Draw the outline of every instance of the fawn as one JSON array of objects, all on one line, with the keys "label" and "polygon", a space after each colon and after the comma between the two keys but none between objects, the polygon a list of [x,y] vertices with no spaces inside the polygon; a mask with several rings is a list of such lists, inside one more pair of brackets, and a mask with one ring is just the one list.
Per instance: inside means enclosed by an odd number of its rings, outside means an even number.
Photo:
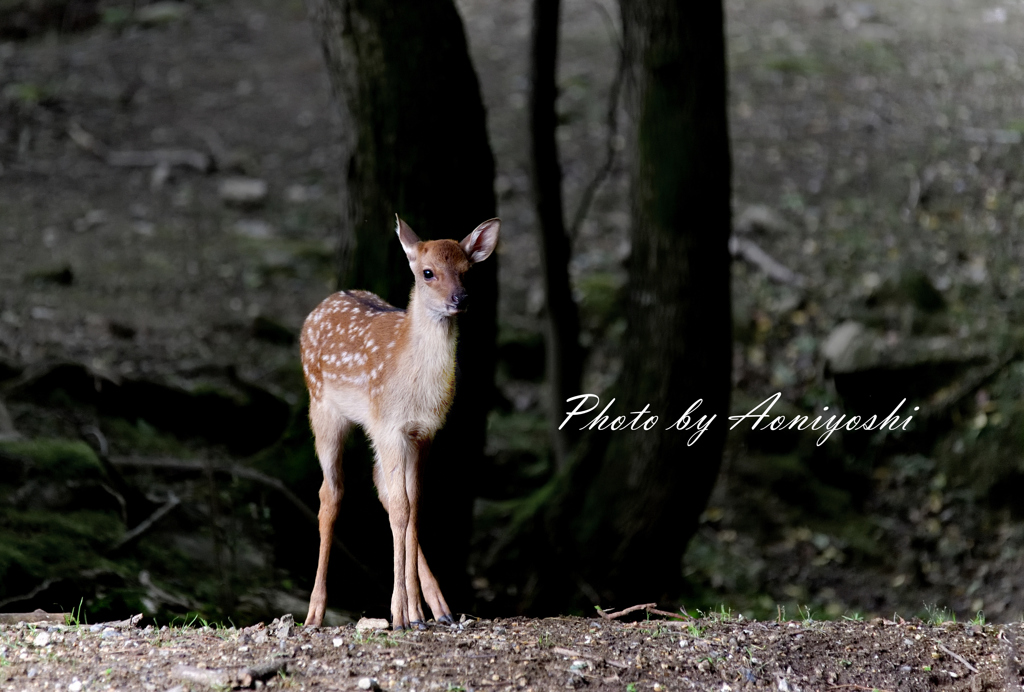
[{"label": "fawn", "polygon": [[454,397],[455,362],[457,331],[455,316],[464,309],[467,296],[461,279],[472,264],[486,260],[497,244],[500,220],[486,220],[460,242],[452,240],[421,241],[407,224],[396,216],[396,231],[415,278],[407,310],[396,308],[367,291],[341,291],[325,299],[305,320],[300,338],[303,370],[310,397],[310,419],[324,480],[320,492],[319,528],[320,546],[317,573],[305,624],[320,626],[326,608],[326,577],[336,515],[343,492],[342,451],[345,437],[353,424],[362,425],[376,454],[373,475],[379,498],[389,516],[394,548],[394,584],[391,606],[393,630],[416,626],[425,629],[420,590],[438,623],[452,623],[451,613],[418,542],[418,507],[420,487],[420,469],[436,432],[441,428]]}]

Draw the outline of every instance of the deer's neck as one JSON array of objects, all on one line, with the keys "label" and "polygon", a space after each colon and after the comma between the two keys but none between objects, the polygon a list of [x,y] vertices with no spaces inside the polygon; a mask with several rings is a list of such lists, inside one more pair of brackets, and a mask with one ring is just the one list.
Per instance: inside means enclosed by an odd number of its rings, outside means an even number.
[{"label": "deer's neck", "polygon": [[428,309],[414,289],[410,297],[406,321],[407,361],[416,384],[441,392],[449,391],[454,383],[455,358],[458,333],[457,323],[454,317],[448,316],[439,317]]},{"label": "deer's neck", "polygon": [[458,334],[457,324],[454,316],[438,316],[429,310],[414,288],[411,294],[407,312],[410,340],[418,346],[426,346],[433,345],[437,346],[448,345],[454,347]]}]

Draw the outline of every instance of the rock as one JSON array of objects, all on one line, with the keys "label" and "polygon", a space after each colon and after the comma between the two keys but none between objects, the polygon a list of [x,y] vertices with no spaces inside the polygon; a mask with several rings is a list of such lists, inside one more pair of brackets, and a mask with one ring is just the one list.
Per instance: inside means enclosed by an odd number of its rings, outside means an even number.
[{"label": "rock", "polygon": [[782,217],[771,208],[765,205],[751,205],[738,215],[734,224],[736,234],[747,235],[755,233],[766,233],[773,234],[786,230],[788,225]]},{"label": "rock", "polygon": [[43,647],[47,646],[50,642],[50,635],[45,632],[40,632],[33,640],[33,645],[39,647]]},{"label": "rock", "polygon": [[388,621],[382,618],[367,618],[363,617],[356,624],[356,630],[361,633],[367,631],[385,630],[388,629],[389,625]]},{"label": "rock", "polygon": [[340,637],[336,637],[332,639],[332,643],[335,648],[338,648],[342,646],[344,642],[342,638]]},{"label": "rock", "polygon": [[191,10],[190,6],[184,3],[165,0],[140,7],[135,13],[135,20],[142,25],[152,26],[172,23],[184,19]]},{"label": "rock", "polygon": [[284,615],[277,619],[275,619],[271,626],[274,630],[275,635],[280,639],[285,639],[290,636],[294,627],[294,619],[293,615],[289,613]]},{"label": "rock", "polygon": [[376,679],[365,677],[360,678],[357,684],[358,688],[364,690],[379,690],[380,688],[378,683]]},{"label": "rock", "polygon": [[237,177],[222,179],[219,188],[219,195],[224,203],[231,206],[248,207],[255,207],[265,203],[268,193],[268,185],[264,180],[253,178]]},{"label": "rock", "polygon": [[853,372],[865,365],[870,356],[871,345],[874,340],[867,333],[863,324],[853,321],[846,321],[835,327],[826,339],[821,350],[831,370],[838,373]]}]

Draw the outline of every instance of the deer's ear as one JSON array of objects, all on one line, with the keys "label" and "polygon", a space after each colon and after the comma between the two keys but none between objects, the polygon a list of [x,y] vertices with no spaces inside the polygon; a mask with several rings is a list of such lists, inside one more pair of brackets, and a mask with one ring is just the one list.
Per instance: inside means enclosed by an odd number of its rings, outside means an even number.
[{"label": "deer's ear", "polygon": [[415,261],[417,257],[417,251],[416,246],[421,242],[419,238],[408,225],[396,215],[396,232],[404,250],[410,263]]},{"label": "deer's ear", "polygon": [[478,263],[488,258],[495,248],[498,241],[500,226],[500,219],[494,218],[482,223],[461,241],[460,245],[471,263]]}]

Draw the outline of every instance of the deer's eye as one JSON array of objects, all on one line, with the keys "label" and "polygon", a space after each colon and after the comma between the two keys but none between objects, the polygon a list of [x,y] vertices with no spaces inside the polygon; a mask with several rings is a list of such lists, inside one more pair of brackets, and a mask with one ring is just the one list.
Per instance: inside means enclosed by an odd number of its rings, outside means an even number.
[{"label": "deer's eye", "polygon": [[423,271],[423,275],[426,280],[430,280],[430,279],[434,278],[434,274],[432,270],[428,269],[424,269]]}]

